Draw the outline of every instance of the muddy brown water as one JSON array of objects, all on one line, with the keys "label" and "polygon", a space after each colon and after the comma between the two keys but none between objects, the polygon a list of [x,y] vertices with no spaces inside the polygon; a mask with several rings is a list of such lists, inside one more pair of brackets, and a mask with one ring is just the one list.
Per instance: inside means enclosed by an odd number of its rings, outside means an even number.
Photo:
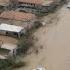
[{"label": "muddy brown water", "polygon": [[[37,31],[35,34],[35,35],[38,39],[38,40],[35,44],[38,48],[39,50],[39,51],[38,55],[37,55],[33,53],[32,54],[25,57],[24,60],[22,57],[22,60],[27,62],[27,66],[23,67],[19,69],[15,69],[18,70],[31,70],[35,68],[39,65],[41,65],[47,69],[45,70],[70,70],[70,9],[66,8],[66,6],[63,6],[60,10],[59,8],[58,14],[59,20],[56,25],[54,25],[48,28],[47,26],[42,28],[38,30]],[[43,49],[41,49],[38,47],[43,46]]]},{"label": "muddy brown water", "polygon": [[60,20],[59,20],[57,25],[51,28],[48,33],[48,40],[47,47],[48,45],[47,50],[47,59],[48,65],[47,70],[70,70],[70,9],[67,9],[65,5],[60,11],[59,14]]}]

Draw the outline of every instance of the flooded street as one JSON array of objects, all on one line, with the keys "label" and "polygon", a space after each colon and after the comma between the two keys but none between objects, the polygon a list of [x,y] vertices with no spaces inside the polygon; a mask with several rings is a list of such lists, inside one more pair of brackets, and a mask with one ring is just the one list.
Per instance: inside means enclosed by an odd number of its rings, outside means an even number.
[{"label": "flooded street", "polygon": [[59,12],[59,19],[60,19],[57,23],[57,25],[51,28],[48,33],[48,37],[46,38],[48,38],[47,47],[47,56],[48,68],[47,66],[48,70],[70,70],[70,9],[66,8],[66,6],[64,6]]},{"label": "flooded street", "polygon": [[[23,67],[19,69],[15,69],[18,70],[24,70],[22,69],[27,70],[31,70],[35,68],[40,65],[43,65],[41,66],[45,67],[46,70],[70,70],[70,9],[66,8],[66,6],[63,6],[62,8],[57,11],[58,12],[54,14],[57,14],[59,18],[60,19],[56,22],[56,20],[53,22],[54,24],[51,23],[51,26],[48,27],[48,26],[43,27],[37,30],[34,35],[35,35],[36,38],[38,38],[38,41],[36,41],[35,46],[38,48],[39,52],[37,56],[33,51],[32,54],[27,56],[23,59],[21,59],[27,62],[27,66]],[[42,45],[42,49],[40,48]],[[56,24],[54,23],[58,23]]]}]

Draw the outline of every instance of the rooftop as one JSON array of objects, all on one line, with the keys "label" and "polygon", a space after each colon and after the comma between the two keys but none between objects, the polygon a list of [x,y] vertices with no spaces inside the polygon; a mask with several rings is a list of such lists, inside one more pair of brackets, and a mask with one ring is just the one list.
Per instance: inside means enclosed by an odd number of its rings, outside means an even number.
[{"label": "rooftop", "polygon": [[17,46],[18,45],[9,43],[6,43],[2,44],[1,48],[7,49],[8,50],[12,50],[17,48]]},{"label": "rooftop", "polygon": [[[41,5],[43,4],[44,5],[49,3],[55,0],[12,0],[14,1],[18,2],[17,1],[19,2],[30,3]],[[11,0],[0,0],[0,5],[8,5],[10,1]]]},{"label": "rooftop", "polygon": [[55,1],[56,0],[18,0],[19,2],[30,3],[36,4],[45,5],[49,4]]},{"label": "rooftop", "polygon": [[4,6],[8,4],[9,2],[9,0],[0,0],[0,5],[3,5]]},{"label": "rooftop", "polygon": [[6,57],[2,55],[0,55],[0,59],[6,59]]},{"label": "rooftop", "polygon": [[41,4],[44,5],[49,5],[53,2],[55,1],[53,0],[46,0]]},{"label": "rooftop", "polygon": [[45,1],[43,0],[17,0],[20,2],[30,3],[37,4],[41,4]]},{"label": "rooftop", "polygon": [[35,15],[30,13],[26,13],[15,11],[3,11],[5,12],[1,13],[0,18],[7,19],[16,20],[23,21],[27,21],[35,19]]},{"label": "rooftop", "polygon": [[13,32],[19,32],[23,29],[25,29],[23,27],[12,25],[7,24],[3,23],[0,25],[0,30]]}]

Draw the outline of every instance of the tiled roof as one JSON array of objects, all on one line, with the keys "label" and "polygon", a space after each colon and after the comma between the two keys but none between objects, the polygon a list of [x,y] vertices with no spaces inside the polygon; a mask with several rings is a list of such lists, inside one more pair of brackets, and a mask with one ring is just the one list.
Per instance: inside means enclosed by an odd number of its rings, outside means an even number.
[{"label": "tiled roof", "polygon": [[20,2],[31,3],[38,4],[42,4],[44,0],[17,0]]},{"label": "tiled roof", "polygon": [[1,12],[0,18],[10,19],[14,20],[18,20],[25,21],[31,20],[35,18],[35,15],[30,13],[26,13],[13,11],[6,11],[2,13]]}]

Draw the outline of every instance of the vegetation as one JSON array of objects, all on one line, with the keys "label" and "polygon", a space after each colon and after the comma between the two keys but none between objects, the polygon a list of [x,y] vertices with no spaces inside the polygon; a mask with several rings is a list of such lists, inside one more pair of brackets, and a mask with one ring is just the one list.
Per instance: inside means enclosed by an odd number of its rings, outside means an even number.
[{"label": "vegetation", "polygon": [[12,69],[15,68],[19,68],[26,65],[26,63],[21,61],[17,62],[16,63],[12,65]]},{"label": "vegetation", "polygon": [[34,37],[32,33],[34,33],[36,29],[37,29],[43,25],[39,22],[41,21],[35,21],[34,23],[34,27],[33,25],[32,29],[28,30],[27,33],[20,38],[18,44],[18,50],[17,48],[18,53],[16,54],[21,54],[25,55],[29,49],[30,48],[33,46],[34,42],[33,43]]},{"label": "vegetation", "polygon": [[47,15],[49,13],[45,13],[41,12],[43,13],[39,12],[34,14],[39,17],[41,17]]},{"label": "vegetation", "polygon": [[20,53],[25,54],[26,54],[27,50],[33,45],[33,38],[29,32],[28,33],[21,37],[18,44],[18,50],[17,48],[18,54],[22,54]]},{"label": "vegetation", "polygon": [[3,60],[0,60],[0,70],[11,70],[15,68],[19,68],[23,66],[25,66],[26,63],[24,62],[20,62],[22,61],[17,62],[13,60],[7,59]]},{"label": "vegetation", "polygon": [[11,70],[11,65],[13,65],[13,62],[12,62],[8,60],[0,60],[0,70]]}]

